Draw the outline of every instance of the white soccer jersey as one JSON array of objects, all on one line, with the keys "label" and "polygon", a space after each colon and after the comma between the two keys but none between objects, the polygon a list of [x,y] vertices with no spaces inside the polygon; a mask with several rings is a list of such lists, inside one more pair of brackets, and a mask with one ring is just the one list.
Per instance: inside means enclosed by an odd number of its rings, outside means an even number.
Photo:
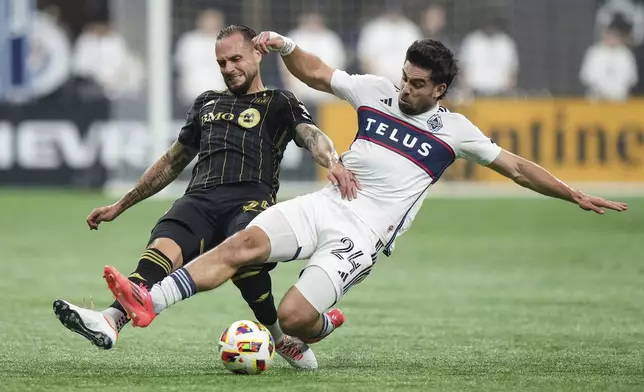
[{"label": "white soccer jersey", "polygon": [[[353,172],[362,185],[357,198],[351,201],[334,198],[345,204],[366,224],[375,232],[385,245],[385,254],[390,255],[396,238],[409,228],[430,187],[458,157],[488,165],[499,155],[501,148],[495,144],[463,115],[452,113],[438,105],[428,112],[413,117],[402,113],[398,106],[398,89],[387,79],[371,75],[350,75],[343,71],[335,70],[330,84],[336,96],[347,101],[356,109],[358,117],[358,131],[349,151],[345,152],[341,158],[345,167]],[[333,187],[326,187],[325,192],[338,193]]]}]

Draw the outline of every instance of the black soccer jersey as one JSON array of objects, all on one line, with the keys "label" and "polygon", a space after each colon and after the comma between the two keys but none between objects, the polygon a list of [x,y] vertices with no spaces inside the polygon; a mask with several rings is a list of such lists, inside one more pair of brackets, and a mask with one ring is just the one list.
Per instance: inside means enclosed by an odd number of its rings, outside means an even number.
[{"label": "black soccer jersey", "polygon": [[279,185],[279,167],[286,146],[295,136],[295,127],[302,123],[314,123],[305,106],[289,91],[277,89],[242,95],[234,95],[227,91],[207,91],[197,97],[188,114],[186,123],[179,135],[179,142],[199,149],[198,160],[193,170],[191,179],[186,192],[198,189],[206,189],[219,184],[242,182],[260,182],[270,186],[276,195]]}]

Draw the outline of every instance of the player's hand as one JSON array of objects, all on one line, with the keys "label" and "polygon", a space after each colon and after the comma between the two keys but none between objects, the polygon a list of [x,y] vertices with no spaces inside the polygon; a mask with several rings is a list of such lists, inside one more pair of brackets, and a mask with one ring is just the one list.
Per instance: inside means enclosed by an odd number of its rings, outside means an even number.
[{"label": "player's hand", "polygon": [[278,52],[285,46],[285,41],[283,37],[277,33],[270,31],[263,31],[256,36],[252,41],[256,49],[262,53],[267,54],[272,51]]},{"label": "player's hand", "polygon": [[327,176],[331,183],[340,188],[341,198],[351,200],[356,198],[358,190],[362,189],[360,184],[352,172],[348,170],[339,162],[338,162],[330,168]]},{"label": "player's hand", "polygon": [[87,225],[89,226],[90,230],[97,230],[101,222],[108,222],[112,221],[118,217],[122,213],[122,209],[116,203],[109,206],[99,207],[94,209],[88,216],[86,220]]},{"label": "player's hand", "polygon": [[616,202],[604,199],[604,198],[588,195],[581,193],[576,201],[579,207],[587,211],[592,211],[598,214],[604,214],[606,209],[622,212],[627,210],[627,204],[622,202]]}]

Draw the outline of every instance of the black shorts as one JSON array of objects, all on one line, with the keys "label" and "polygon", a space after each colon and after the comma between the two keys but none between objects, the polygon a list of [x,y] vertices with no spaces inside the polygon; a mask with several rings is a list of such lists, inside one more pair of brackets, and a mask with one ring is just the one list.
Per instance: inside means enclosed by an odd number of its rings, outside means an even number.
[{"label": "black shorts", "polygon": [[[217,246],[227,238],[242,230],[262,211],[274,204],[271,188],[261,183],[243,182],[245,183],[224,184],[208,189],[191,191],[175,201],[169,209],[159,220],[151,232],[149,243],[159,238],[168,238],[177,243],[182,250],[183,259],[185,264],[207,251]],[[275,268],[275,263],[265,265],[269,269]]]}]

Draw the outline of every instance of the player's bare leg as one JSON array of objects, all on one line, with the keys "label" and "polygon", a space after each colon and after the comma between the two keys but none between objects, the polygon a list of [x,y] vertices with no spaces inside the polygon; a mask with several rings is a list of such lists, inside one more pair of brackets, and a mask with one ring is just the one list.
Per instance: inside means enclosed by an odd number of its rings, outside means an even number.
[{"label": "player's bare leg", "polygon": [[[124,307],[136,326],[144,327],[150,324],[156,315],[168,307],[199,292],[215,289],[232,277],[240,267],[264,262],[270,254],[270,242],[264,231],[257,227],[250,227],[234,235],[215,248],[194,260],[186,266],[176,271],[152,288],[149,293],[130,282],[113,267],[107,266],[104,271],[105,278],[111,291]],[[293,366],[298,368],[313,369],[317,368],[317,361],[312,351],[299,339],[284,335],[280,342],[276,342],[276,351]]]},{"label": "player's bare leg", "polygon": [[278,308],[278,318],[285,333],[302,338],[307,338],[312,336],[322,328],[322,321],[319,313],[304,297],[294,285],[289,290],[284,297]]},{"label": "player's bare leg", "polygon": [[270,252],[270,241],[265,232],[258,227],[252,226],[234,235],[215,248],[199,257],[189,264],[185,268],[192,278],[196,286],[198,292],[213,290],[229,280],[239,268],[254,264],[261,264],[268,259]]},{"label": "player's bare leg", "polygon": [[[114,347],[118,338],[118,333],[129,321],[125,311],[117,301],[102,311],[84,308],[58,298],[53,305],[54,312],[57,317],[66,328],[88,339],[94,346],[104,349],[110,349]],[[183,264],[183,258],[181,249],[176,242],[168,238],[156,238],[147,248],[143,254],[136,269],[127,279],[133,283],[149,289]]]},{"label": "player's bare leg", "polygon": [[309,266],[304,272],[297,283],[291,287],[282,300],[278,309],[278,319],[285,333],[295,336],[308,343],[314,343],[323,339],[343,324],[345,319],[343,313],[338,309],[329,309],[336,301],[336,292],[332,282],[324,270],[317,266]]},{"label": "player's bare leg", "polygon": [[154,286],[149,293],[128,280],[113,267],[107,266],[104,271],[104,276],[110,289],[132,319],[135,326],[145,327],[150,324],[156,315],[168,307],[199,292],[215,289],[230,279],[239,268],[244,266],[263,262],[268,258],[270,251],[270,242],[265,232],[257,227],[250,227],[230,237],[217,247],[201,255],[185,267],[179,269]]}]

